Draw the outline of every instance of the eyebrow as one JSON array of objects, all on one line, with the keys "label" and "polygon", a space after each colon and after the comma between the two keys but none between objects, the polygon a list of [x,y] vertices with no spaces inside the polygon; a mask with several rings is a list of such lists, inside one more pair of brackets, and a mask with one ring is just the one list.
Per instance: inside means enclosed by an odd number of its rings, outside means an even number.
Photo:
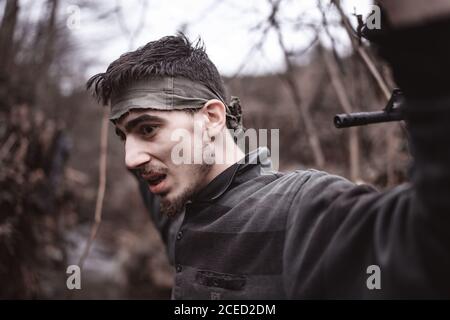
[{"label": "eyebrow", "polygon": [[161,123],[165,123],[165,119],[161,118],[161,117],[144,114],[146,115],[142,115],[136,118],[131,120],[125,124],[125,128],[126,132],[130,132],[131,131],[138,125],[143,122],[151,121]]}]

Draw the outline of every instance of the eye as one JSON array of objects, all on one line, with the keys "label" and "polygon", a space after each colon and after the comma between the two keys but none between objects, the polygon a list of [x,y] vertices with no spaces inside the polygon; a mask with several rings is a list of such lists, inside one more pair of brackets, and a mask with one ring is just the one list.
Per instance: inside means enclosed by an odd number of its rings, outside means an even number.
[{"label": "eye", "polygon": [[140,125],[139,132],[140,134],[146,137],[148,137],[154,134],[155,130],[155,127],[151,125],[142,125],[141,127]]}]

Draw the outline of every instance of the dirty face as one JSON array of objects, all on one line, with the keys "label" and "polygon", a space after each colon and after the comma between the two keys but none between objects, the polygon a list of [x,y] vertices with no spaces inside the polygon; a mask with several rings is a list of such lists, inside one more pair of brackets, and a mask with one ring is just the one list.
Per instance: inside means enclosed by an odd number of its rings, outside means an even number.
[{"label": "dirty face", "polygon": [[[163,111],[147,109],[143,110],[132,110],[119,119],[116,123],[116,133],[124,141],[125,149],[125,161],[127,168],[138,171],[141,176],[146,180],[150,191],[161,197],[161,212],[171,216],[180,212],[186,202],[199,190],[207,184],[207,174],[211,169],[211,165],[204,162],[198,163],[181,163],[174,158],[174,148],[184,153],[188,152],[192,154],[198,152],[202,153],[205,147],[204,140],[204,130],[193,130],[202,121],[202,117],[195,117],[187,111]],[[188,139],[176,139],[177,133],[182,132]]]}]

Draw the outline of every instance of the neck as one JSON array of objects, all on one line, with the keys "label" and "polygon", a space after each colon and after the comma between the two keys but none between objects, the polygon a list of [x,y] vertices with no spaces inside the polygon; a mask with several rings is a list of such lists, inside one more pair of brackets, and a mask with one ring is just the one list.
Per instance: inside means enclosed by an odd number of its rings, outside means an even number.
[{"label": "neck", "polygon": [[245,157],[245,153],[235,144],[233,139],[230,135],[225,135],[225,144],[221,143],[217,140],[214,146],[215,154],[215,161],[210,170],[206,178],[206,185],[210,182],[224,171]]}]

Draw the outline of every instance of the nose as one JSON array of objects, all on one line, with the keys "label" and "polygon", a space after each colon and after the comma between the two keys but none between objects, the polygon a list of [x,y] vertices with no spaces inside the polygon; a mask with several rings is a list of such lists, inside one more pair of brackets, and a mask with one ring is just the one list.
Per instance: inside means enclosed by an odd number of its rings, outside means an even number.
[{"label": "nose", "polygon": [[125,161],[127,169],[138,169],[138,168],[151,160],[151,157],[147,150],[146,151],[145,144],[142,142],[138,141],[132,137],[127,137],[125,144]]}]

